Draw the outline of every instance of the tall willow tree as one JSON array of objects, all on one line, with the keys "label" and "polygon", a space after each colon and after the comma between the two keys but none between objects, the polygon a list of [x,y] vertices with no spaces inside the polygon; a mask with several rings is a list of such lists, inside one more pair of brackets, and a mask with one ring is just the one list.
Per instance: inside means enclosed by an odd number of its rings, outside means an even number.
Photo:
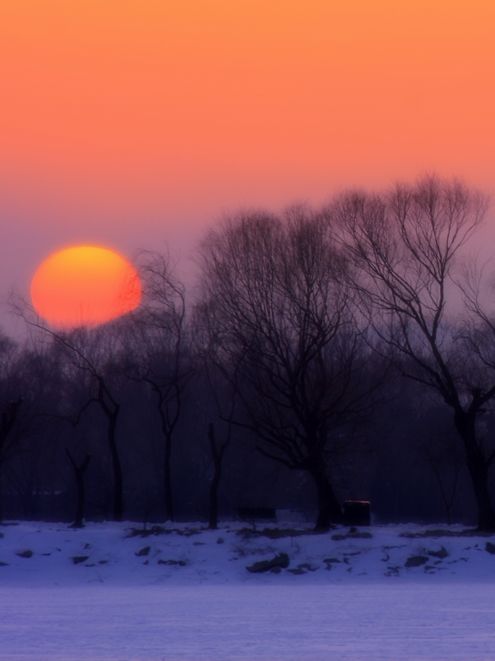
[{"label": "tall willow tree", "polygon": [[202,246],[202,305],[218,343],[217,359],[222,359],[226,375],[231,371],[242,404],[237,422],[253,431],[258,440],[258,449],[263,455],[292,469],[306,472],[315,484],[318,506],[316,528],[322,531],[341,518],[341,509],[332,478],[331,451],[333,445],[368,402],[369,389],[363,368],[363,342],[354,318],[345,273],[347,267],[344,259],[335,246],[328,224],[320,217],[304,209],[294,209],[280,217],[261,213],[250,213],[231,218],[207,237]]},{"label": "tall willow tree", "polygon": [[[464,283],[457,268],[459,255],[481,222],[486,209],[486,200],[483,195],[456,181],[444,181],[431,177],[412,185],[399,185],[384,195],[350,193],[341,198],[330,211],[333,221],[343,227],[346,252],[354,267],[354,286],[370,315],[376,332],[388,350],[396,356],[398,365],[403,374],[438,396],[452,411],[454,424],[464,448],[466,463],[478,509],[478,525],[480,529],[495,530],[495,514],[489,491],[489,471],[495,455],[480,432],[480,419],[495,396],[495,376],[492,365],[483,357],[484,351],[479,334],[473,333],[472,323],[483,322],[473,289]],[[468,303],[459,322],[459,303],[463,298]]]}]

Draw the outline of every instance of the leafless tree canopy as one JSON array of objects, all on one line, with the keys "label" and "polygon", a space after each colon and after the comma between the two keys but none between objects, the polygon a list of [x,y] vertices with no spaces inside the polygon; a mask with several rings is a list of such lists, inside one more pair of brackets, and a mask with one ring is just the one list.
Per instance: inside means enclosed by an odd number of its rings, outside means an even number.
[{"label": "leafless tree canopy", "polygon": [[[307,470],[314,478],[320,491],[327,490],[321,500],[336,500],[330,491],[325,459],[331,441],[342,427],[364,407],[368,392],[362,382],[363,330],[358,328],[354,314],[351,290],[347,284],[345,256],[338,249],[326,218],[302,208],[294,208],[280,218],[257,212],[228,219],[222,228],[210,234],[203,246],[203,310],[218,345],[218,357],[241,372],[241,396],[246,416],[242,423],[251,428],[259,438],[259,452],[294,469]],[[320,525],[328,525],[328,517],[322,516]],[[333,502],[333,516],[339,507]]]},{"label": "leafless tree canopy", "polygon": [[[467,463],[471,474],[480,512],[480,526],[492,528],[495,524],[495,518],[486,486],[488,468],[494,458],[477,433],[476,424],[484,406],[495,396],[495,375],[487,371],[481,358],[480,345],[471,334],[466,333],[466,319],[462,329],[452,313],[454,305],[449,300],[455,295],[472,293],[468,286],[460,284],[455,260],[482,220],[488,204],[484,196],[458,182],[447,182],[434,178],[427,178],[413,185],[400,185],[385,195],[349,194],[337,201],[329,212],[343,232],[342,241],[355,267],[354,285],[373,322],[374,329],[384,345],[397,354],[403,374],[436,391],[453,411],[456,426],[465,446]],[[473,296],[468,311],[476,311],[476,302]]]},{"label": "leafless tree canopy", "polygon": [[83,525],[85,516],[150,519],[203,518],[215,529],[220,515],[235,516],[236,510],[280,506],[316,510],[316,528],[323,530],[341,519],[343,499],[372,498],[375,511],[384,518],[477,518],[478,527],[494,531],[493,468],[495,461],[495,308],[490,268],[465,260],[470,241],[488,209],[485,196],[460,182],[428,177],[411,184],[399,184],[384,192],[351,191],[335,197],[324,209],[297,206],[281,213],[250,211],[229,216],[207,234],[199,249],[200,274],[194,306],[168,255],[144,251],[137,260],[143,289],[141,308],[103,327],[60,332],[45,326],[21,300],[14,303],[32,331],[17,345],[0,334],[0,511],[30,516],[73,517],[74,525]]}]

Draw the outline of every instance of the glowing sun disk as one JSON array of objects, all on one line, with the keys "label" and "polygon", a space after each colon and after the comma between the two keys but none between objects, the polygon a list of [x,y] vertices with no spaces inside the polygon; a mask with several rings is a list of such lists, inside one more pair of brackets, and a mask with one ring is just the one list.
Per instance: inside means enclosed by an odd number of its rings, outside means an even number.
[{"label": "glowing sun disk", "polygon": [[57,251],[44,260],[37,269],[31,281],[31,299],[36,312],[51,325],[62,328],[71,328],[79,326],[92,326],[107,322],[131,311],[139,306],[141,299],[141,285],[138,273],[130,262],[113,250],[97,246],[84,245],[70,247]]}]

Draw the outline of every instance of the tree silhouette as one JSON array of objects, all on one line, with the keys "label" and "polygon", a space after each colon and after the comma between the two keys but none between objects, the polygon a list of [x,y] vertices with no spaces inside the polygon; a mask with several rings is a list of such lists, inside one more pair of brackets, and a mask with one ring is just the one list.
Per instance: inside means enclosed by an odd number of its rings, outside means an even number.
[{"label": "tree silhouette", "polygon": [[495,530],[495,518],[488,487],[488,473],[492,458],[487,455],[476,425],[487,404],[495,395],[495,379],[489,384],[474,351],[468,349],[465,333],[461,333],[448,306],[457,286],[455,259],[481,222],[486,209],[486,200],[483,195],[456,181],[449,182],[429,177],[413,185],[397,185],[389,194],[375,195],[352,193],[343,196],[330,210],[330,217],[344,229],[344,242],[348,255],[355,267],[353,285],[360,295],[363,308],[373,321],[374,330],[392,353],[396,354],[398,366],[404,375],[437,394],[452,411],[455,427],[464,446],[466,461],[478,507],[478,525],[480,529]]}]

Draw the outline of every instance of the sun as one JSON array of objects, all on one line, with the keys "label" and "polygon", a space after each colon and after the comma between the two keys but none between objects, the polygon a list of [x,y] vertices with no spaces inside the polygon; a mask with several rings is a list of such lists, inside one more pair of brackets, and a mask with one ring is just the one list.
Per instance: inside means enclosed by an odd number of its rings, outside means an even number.
[{"label": "sun", "polygon": [[47,257],[39,266],[33,276],[30,289],[31,301],[36,311],[42,319],[52,326],[63,329],[68,329],[83,326],[90,327],[104,323],[123,315],[137,308],[141,301],[141,282],[137,271],[131,263],[116,251],[108,248],[91,245],[81,245],[61,249]]}]

